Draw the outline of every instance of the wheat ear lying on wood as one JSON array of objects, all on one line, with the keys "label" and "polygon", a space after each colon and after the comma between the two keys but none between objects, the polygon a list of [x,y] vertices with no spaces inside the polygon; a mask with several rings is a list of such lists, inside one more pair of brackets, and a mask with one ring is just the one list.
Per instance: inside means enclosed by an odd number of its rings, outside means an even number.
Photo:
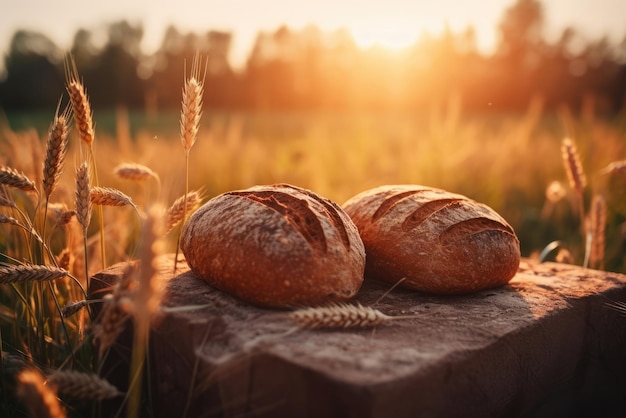
[{"label": "wheat ear lying on wood", "polygon": [[54,190],[58,182],[65,159],[67,147],[67,140],[69,129],[69,125],[68,127],[70,112],[68,107],[60,115],[58,106],[55,116],[49,130],[48,140],[46,146],[46,157],[44,162],[43,175],[43,189],[45,197],[48,199]]},{"label": "wheat ear lying on wood", "polygon": [[347,304],[335,304],[333,305],[308,308],[297,310],[289,314],[289,317],[302,328],[317,329],[335,329],[358,328],[365,328],[372,327],[383,324],[396,319],[404,319],[413,318],[413,316],[388,316],[376,309],[359,304],[355,305]]},{"label": "wheat ear lying on wood", "polygon": [[43,265],[14,265],[0,264],[0,284],[14,283],[30,281],[48,281],[64,277],[70,274],[68,271],[60,268]]},{"label": "wheat ear lying on wood", "polygon": [[60,394],[66,395],[72,399],[83,400],[101,400],[113,398],[122,394],[117,388],[107,381],[94,374],[83,373],[76,371],[56,371],[48,377],[47,383],[55,387]]},{"label": "wheat ear lying on wood", "polygon": [[43,377],[38,371],[32,370],[23,370],[17,377],[17,386],[16,395],[29,412],[31,417],[44,418],[59,418],[66,417],[65,411],[62,408],[56,394],[45,382]]},{"label": "wheat ear lying on wood", "polygon": [[0,184],[8,186],[19,189],[25,191],[36,191],[35,183],[31,180],[24,174],[17,171],[9,167],[0,167]]}]

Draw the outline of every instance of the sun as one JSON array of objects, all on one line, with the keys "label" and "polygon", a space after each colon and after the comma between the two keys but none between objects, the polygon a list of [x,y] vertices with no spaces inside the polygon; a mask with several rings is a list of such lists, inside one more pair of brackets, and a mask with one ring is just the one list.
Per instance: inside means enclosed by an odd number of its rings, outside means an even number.
[{"label": "sun", "polygon": [[415,44],[418,36],[415,30],[397,27],[373,27],[358,26],[350,28],[355,42],[360,48],[368,48],[376,46],[392,50],[400,50],[408,48]]}]

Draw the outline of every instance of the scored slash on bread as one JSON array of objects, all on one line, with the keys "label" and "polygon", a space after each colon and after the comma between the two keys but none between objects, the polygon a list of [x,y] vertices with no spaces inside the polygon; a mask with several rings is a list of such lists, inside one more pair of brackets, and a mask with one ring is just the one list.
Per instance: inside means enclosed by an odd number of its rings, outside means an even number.
[{"label": "scored slash on bread", "polygon": [[367,259],[365,275],[394,283],[404,277],[403,287],[438,294],[455,294],[472,292],[505,284],[516,274],[520,259],[519,241],[512,227],[494,210],[465,196],[419,185],[388,185],[365,191],[348,200],[343,207],[356,225],[366,248]]}]

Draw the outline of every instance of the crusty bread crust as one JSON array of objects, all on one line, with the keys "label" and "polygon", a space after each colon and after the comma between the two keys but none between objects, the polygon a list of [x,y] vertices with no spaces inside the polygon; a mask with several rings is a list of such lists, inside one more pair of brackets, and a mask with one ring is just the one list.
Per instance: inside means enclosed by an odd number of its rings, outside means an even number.
[{"label": "crusty bread crust", "polygon": [[325,303],[347,301],[356,295],[362,283],[365,264],[365,255],[363,243],[353,222],[337,204],[308,190],[285,184],[277,184],[221,194],[207,202],[192,215],[182,231],[181,248],[191,269],[213,286],[258,306],[281,308],[318,305]]},{"label": "crusty bread crust", "polygon": [[365,276],[395,283],[405,277],[401,285],[413,289],[436,294],[456,294],[473,292],[506,284],[516,274],[520,260],[519,241],[512,227],[494,210],[464,196],[437,189],[416,185],[389,185],[372,189],[359,194],[349,200],[342,206],[357,226],[366,249],[367,259]]}]

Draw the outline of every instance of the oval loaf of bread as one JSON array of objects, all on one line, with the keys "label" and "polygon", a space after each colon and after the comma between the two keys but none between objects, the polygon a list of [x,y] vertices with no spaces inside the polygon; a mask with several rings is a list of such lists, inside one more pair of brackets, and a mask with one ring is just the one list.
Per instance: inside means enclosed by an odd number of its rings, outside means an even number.
[{"label": "oval loaf of bread", "polygon": [[506,284],[516,273],[520,260],[519,241],[512,227],[497,213],[489,207],[461,195],[417,185],[391,185],[375,188],[361,193],[347,201],[343,206],[358,228],[367,253],[366,276],[395,283],[403,278],[402,286],[421,291],[437,294],[456,294],[473,292]]},{"label": "oval loaf of bread", "polygon": [[337,204],[308,190],[285,184],[277,184],[224,193],[208,201],[192,215],[182,231],[181,248],[191,269],[213,286],[257,306],[284,308],[347,301],[356,295],[362,283],[365,264],[365,253],[363,243],[353,222]]}]

